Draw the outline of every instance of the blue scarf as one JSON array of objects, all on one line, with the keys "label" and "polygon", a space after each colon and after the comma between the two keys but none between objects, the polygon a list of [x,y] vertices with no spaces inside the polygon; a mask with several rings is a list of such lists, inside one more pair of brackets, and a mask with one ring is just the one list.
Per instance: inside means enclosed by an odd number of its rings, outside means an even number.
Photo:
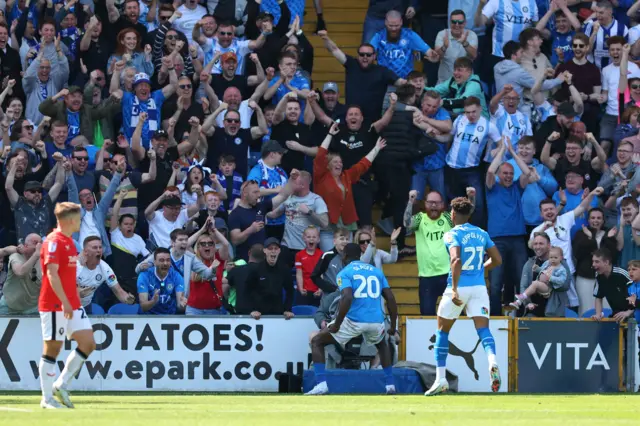
[{"label": "blue scarf", "polygon": [[[244,181],[240,174],[234,171],[233,180],[232,198],[229,200],[229,206],[233,206],[235,200],[241,196],[241,188]],[[226,190],[227,183],[226,178],[221,171],[217,171],[218,180],[222,187]],[[221,211],[225,211],[224,204],[225,203],[221,203],[219,210]]]},{"label": "blue scarf", "polygon": [[71,43],[68,45],[69,51],[69,55],[72,60],[76,60],[76,54],[77,50],[76,48],[77,42],[80,37],[80,31],[75,27],[70,27],[60,31],[60,35],[61,39],[69,39]]}]

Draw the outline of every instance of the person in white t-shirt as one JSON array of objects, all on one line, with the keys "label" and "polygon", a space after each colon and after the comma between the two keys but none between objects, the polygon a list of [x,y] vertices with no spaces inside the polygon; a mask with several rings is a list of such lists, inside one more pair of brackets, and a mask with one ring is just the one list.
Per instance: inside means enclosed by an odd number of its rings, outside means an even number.
[{"label": "person in white t-shirt", "polygon": [[102,284],[106,284],[121,303],[132,304],[135,302],[135,296],[123,290],[119,285],[115,274],[109,265],[101,259],[102,255],[102,243],[100,237],[96,236],[90,236],[85,239],[83,245],[83,249],[77,261],[76,278],[78,290],[82,305],[87,313],[92,314],[92,300],[95,292]]},{"label": "person in white t-shirt", "polygon": [[198,4],[198,0],[185,0],[185,3],[177,8],[177,12],[181,12],[181,16],[172,23],[174,28],[182,32],[186,37],[190,45],[194,41],[192,38],[193,27],[207,14],[207,9],[204,7]]},{"label": "person in white t-shirt", "polygon": [[[196,214],[204,204],[204,200],[201,185],[192,185],[192,190],[198,194],[198,202],[183,209],[181,199],[177,197],[170,191],[166,191],[146,208],[145,213],[145,217],[149,224],[150,241],[157,247],[169,248],[171,244],[170,234],[173,230],[183,228],[190,218]],[[158,207],[162,207],[162,211],[156,211]]]},{"label": "person in white t-shirt", "polygon": [[[571,229],[575,223],[576,217],[579,217],[589,210],[593,197],[602,195],[604,191],[603,187],[598,187],[592,191],[585,190],[585,195],[581,203],[573,210],[559,216],[555,201],[548,199],[543,200],[539,203],[541,216],[545,221],[531,231],[528,245],[532,250],[534,237],[537,232],[543,232],[548,235],[552,246],[561,248],[563,252],[563,256],[569,267],[571,275],[575,274],[575,266],[573,262],[571,239]],[[575,288],[575,284],[572,279],[571,285],[568,291],[569,303],[571,307],[579,306],[577,295]]]},{"label": "person in white t-shirt", "polygon": [[262,47],[266,41],[266,37],[263,33],[255,40],[238,40],[235,36],[235,26],[228,24],[221,24],[218,28],[216,38],[207,38],[203,41],[200,37],[197,41],[201,46],[205,55],[205,59],[204,64],[208,64],[218,56],[212,67],[212,74],[218,74],[222,72],[220,58],[221,54],[228,52],[234,52],[238,59],[238,65],[236,71],[236,75],[244,75],[244,64],[245,56]]}]

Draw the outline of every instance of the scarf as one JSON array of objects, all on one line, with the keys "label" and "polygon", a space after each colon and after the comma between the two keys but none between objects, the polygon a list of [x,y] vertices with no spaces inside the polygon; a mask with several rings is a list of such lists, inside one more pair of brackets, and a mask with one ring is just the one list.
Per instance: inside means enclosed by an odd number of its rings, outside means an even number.
[{"label": "scarf", "polygon": [[69,56],[72,60],[76,59],[77,46],[77,42],[79,38],[80,32],[76,27],[69,27],[61,30],[59,34],[62,39],[68,39],[70,43],[68,43],[69,52]]},{"label": "scarf", "polygon": [[[241,196],[241,188],[244,181],[242,177],[236,172],[234,172],[233,177],[233,183],[232,196],[230,200],[225,200],[229,206],[233,206],[235,200]],[[222,187],[226,190],[227,188],[227,183],[226,178],[222,172],[218,170],[217,174],[218,180]],[[224,202],[222,202],[219,209],[221,211],[225,211]]]},{"label": "scarf", "polygon": [[[260,167],[261,173],[261,178],[260,187],[270,188],[269,183],[269,168],[264,163],[261,158],[256,164]],[[283,169],[277,166],[272,169],[278,173],[280,180],[279,184],[275,186],[284,186],[287,182],[287,178],[285,173]]]}]

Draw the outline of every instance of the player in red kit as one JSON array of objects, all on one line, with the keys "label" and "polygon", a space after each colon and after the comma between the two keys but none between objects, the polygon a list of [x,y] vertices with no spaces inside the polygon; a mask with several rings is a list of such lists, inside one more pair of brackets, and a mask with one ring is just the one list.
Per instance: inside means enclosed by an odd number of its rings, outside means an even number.
[{"label": "player in red kit", "polygon": [[[79,205],[67,202],[57,204],[54,211],[59,227],[48,235],[41,249],[41,265],[43,273],[42,285],[39,300],[39,308],[44,344],[43,354],[39,364],[39,373],[43,397],[40,406],[47,409],[73,408],[67,388],[73,378],[80,369],[86,359],[95,348],[92,326],[81,304],[76,283],[76,263],[78,255],[72,234],[79,231],[81,222],[81,211]],[[54,382],[55,377],[56,359],[61,349],[65,337],[77,341],[77,348],[68,357],[64,368],[59,378]]]}]

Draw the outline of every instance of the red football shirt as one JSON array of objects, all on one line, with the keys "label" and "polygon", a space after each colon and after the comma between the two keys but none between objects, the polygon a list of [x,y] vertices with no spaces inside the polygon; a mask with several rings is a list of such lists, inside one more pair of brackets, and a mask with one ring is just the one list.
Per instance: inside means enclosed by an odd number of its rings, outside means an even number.
[{"label": "red football shirt", "polygon": [[295,257],[295,265],[296,269],[301,269],[303,273],[303,286],[304,290],[314,293],[319,289],[313,282],[311,278],[311,275],[316,265],[321,258],[323,253],[318,247],[312,256],[304,249],[298,252]]},{"label": "red football shirt", "polygon": [[58,272],[64,292],[74,311],[82,307],[77,289],[76,278],[76,263],[78,255],[73,239],[64,235],[60,230],[57,229],[47,236],[45,241],[42,246],[40,260],[43,273],[42,283],[39,301],[39,312],[63,311],[61,302],[52,287],[47,275],[47,265],[52,264],[59,265]]},{"label": "red football shirt", "polygon": [[[214,292],[209,280],[202,280],[200,276],[193,272],[191,274],[189,293],[187,304],[193,308],[205,310],[206,309],[220,309],[222,305],[221,299],[223,295],[222,284],[223,274],[225,265],[225,261],[221,260],[216,251],[215,258],[221,263],[216,270],[216,275],[213,279],[217,292]],[[200,259],[208,268],[213,264],[213,261],[207,261]]]}]

